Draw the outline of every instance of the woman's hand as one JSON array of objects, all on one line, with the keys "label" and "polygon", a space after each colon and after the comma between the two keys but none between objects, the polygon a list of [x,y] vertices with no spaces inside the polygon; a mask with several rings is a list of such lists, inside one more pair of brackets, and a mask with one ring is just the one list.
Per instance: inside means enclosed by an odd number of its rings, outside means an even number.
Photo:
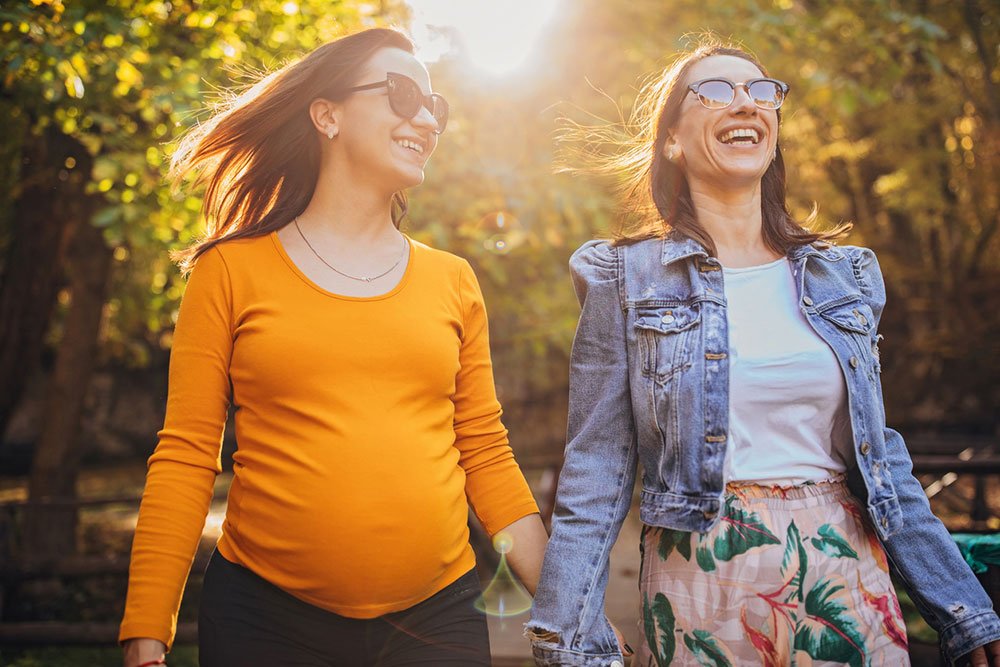
[{"label": "woman's hand", "polygon": [[631,657],[634,653],[633,649],[625,642],[623,635],[613,623],[612,624],[609,619],[609,623],[616,637],[624,657]]},{"label": "woman's hand", "polygon": [[123,646],[124,650],[124,667],[135,667],[151,661],[162,660],[165,658],[166,646],[163,642],[152,638],[134,638],[126,641]]},{"label": "woman's hand", "polygon": [[973,650],[967,657],[968,662],[966,663],[960,660],[958,664],[967,664],[973,667],[1000,667],[1000,640],[996,640]]}]

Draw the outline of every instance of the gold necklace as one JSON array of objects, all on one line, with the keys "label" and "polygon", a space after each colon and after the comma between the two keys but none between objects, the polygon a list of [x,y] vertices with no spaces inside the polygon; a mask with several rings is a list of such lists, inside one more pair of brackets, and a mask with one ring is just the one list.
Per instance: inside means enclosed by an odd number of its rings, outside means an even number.
[{"label": "gold necklace", "polygon": [[369,283],[382,277],[390,273],[398,266],[405,256],[409,246],[405,236],[403,237],[404,245],[403,250],[396,262],[385,271],[375,276],[353,276],[338,269],[324,259],[309,242],[303,233],[299,225],[298,216],[296,216],[293,222],[298,232],[302,239],[317,258],[325,265],[336,273],[345,277],[356,281]]}]

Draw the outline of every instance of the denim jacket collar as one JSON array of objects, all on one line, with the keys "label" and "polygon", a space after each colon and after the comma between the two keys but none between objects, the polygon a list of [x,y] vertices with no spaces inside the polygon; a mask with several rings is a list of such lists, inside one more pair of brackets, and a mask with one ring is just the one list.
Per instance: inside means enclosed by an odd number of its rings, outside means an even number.
[{"label": "denim jacket collar", "polygon": [[[709,256],[707,251],[702,244],[691,238],[677,232],[673,232],[666,235],[661,242],[661,261],[664,266],[688,257],[697,256],[707,259]],[[795,261],[808,256],[812,256],[832,261],[839,261],[847,257],[842,249],[836,246],[821,241],[816,243],[793,246],[786,254],[789,260]]]},{"label": "denim jacket collar", "polygon": [[808,256],[812,256],[832,261],[838,261],[847,257],[844,251],[839,247],[822,242],[817,242],[810,244],[805,244],[793,247],[785,254],[789,259],[794,261]]},{"label": "denim jacket collar", "polygon": [[708,252],[700,243],[684,235],[675,232],[671,232],[662,239],[661,262],[665,266],[682,259],[693,256],[700,256],[704,258],[708,258]]}]

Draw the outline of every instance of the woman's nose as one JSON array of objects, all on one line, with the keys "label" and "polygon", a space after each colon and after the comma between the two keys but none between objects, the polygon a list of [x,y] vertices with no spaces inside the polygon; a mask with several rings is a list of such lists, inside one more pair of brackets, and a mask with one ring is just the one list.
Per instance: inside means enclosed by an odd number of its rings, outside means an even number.
[{"label": "woman's nose", "polygon": [[410,121],[417,127],[426,129],[436,133],[440,129],[438,123],[427,107],[422,105],[419,111]]},{"label": "woman's nose", "polygon": [[732,112],[743,113],[755,113],[757,108],[749,92],[748,88],[744,85],[735,86],[734,93],[734,98],[730,107]]}]

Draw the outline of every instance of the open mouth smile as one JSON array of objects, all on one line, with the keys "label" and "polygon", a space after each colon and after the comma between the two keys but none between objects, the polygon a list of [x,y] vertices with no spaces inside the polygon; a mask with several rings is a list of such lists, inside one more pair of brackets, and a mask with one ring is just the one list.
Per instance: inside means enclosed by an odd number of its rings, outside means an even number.
[{"label": "open mouth smile", "polygon": [[761,135],[759,131],[753,128],[737,128],[725,132],[717,136],[718,140],[723,143],[729,145],[755,145],[759,143],[761,139]]},{"label": "open mouth smile", "polygon": [[423,155],[426,149],[422,143],[406,139],[397,139],[393,141],[395,143],[403,148],[411,151],[419,155]]}]

